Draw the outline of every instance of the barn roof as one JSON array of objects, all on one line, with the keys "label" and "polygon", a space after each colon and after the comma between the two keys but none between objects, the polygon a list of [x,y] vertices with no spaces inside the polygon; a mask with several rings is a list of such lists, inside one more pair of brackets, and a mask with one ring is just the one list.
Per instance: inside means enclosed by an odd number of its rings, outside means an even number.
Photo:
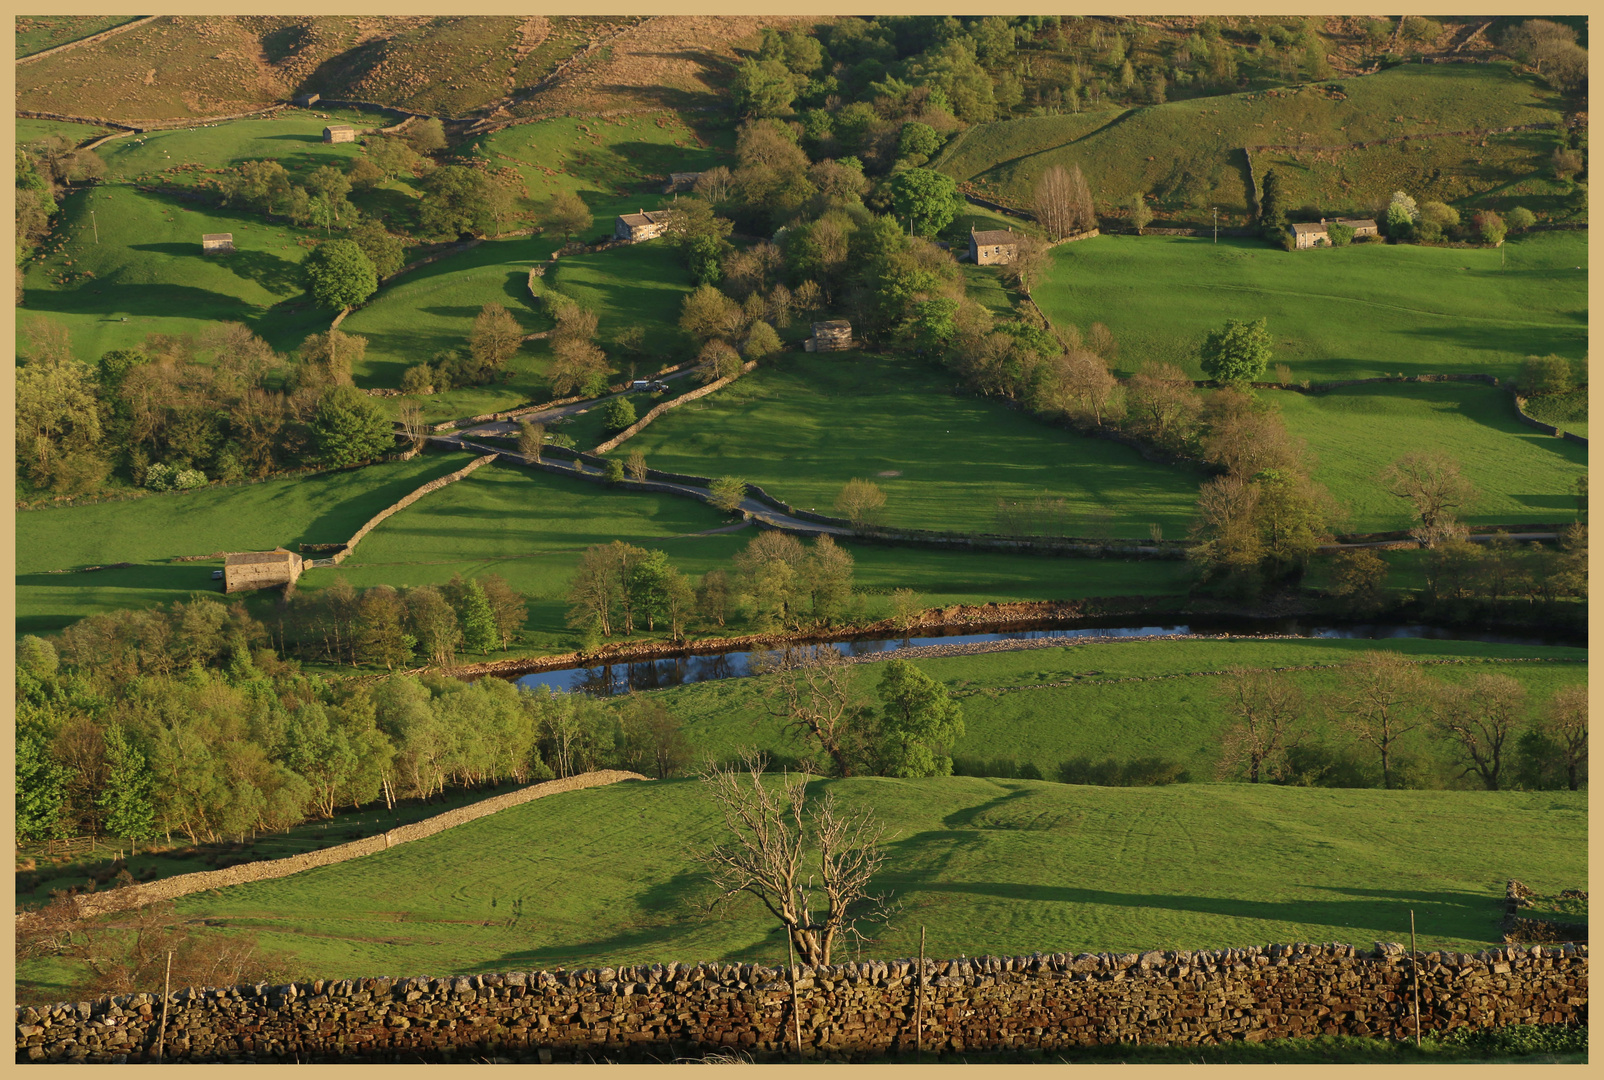
[{"label": "barn roof", "polygon": [[295,554],[283,549],[278,549],[273,551],[228,553],[225,557],[225,566],[233,566],[286,562],[291,562],[300,558]]},{"label": "barn roof", "polygon": [[978,231],[971,228],[971,236],[976,245],[986,245],[1011,244],[1017,242],[1017,236],[1011,229]]},{"label": "barn roof", "polygon": [[325,130],[336,131],[355,131],[353,125],[347,124],[332,124],[326,126]]},{"label": "barn roof", "polygon": [[837,319],[812,323],[815,335],[821,332],[850,332],[851,326],[849,321],[844,319]]},{"label": "barn roof", "polygon": [[1327,225],[1321,221],[1314,223],[1298,223],[1288,226],[1295,235],[1319,235],[1327,233]]},{"label": "barn roof", "polygon": [[665,211],[644,211],[634,214],[619,215],[619,220],[630,227],[635,228],[650,224],[668,221],[669,213]]},{"label": "barn roof", "polygon": [[209,233],[202,236],[203,241],[223,241],[232,242],[232,233]]}]

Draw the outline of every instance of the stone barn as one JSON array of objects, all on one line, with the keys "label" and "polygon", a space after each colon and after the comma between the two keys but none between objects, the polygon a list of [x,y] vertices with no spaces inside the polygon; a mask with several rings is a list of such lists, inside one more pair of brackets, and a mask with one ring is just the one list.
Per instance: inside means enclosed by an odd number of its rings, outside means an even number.
[{"label": "stone barn", "polygon": [[304,108],[309,107],[317,103],[320,99],[320,94],[314,93],[298,95],[292,99],[292,104],[296,106]]},{"label": "stone barn", "polygon": [[669,181],[663,190],[663,194],[675,194],[681,192],[688,192],[692,190],[696,182],[702,174],[701,172],[675,172],[670,174]]},{"label": "stone barn", "polygon": [[235,250],[231,233],[214,233],[212,234],[203,234],[202,239],[203,254],[230,252]]},{"label": "stone barn", "polygon": [[231,593],[293,584],[299,579],[304,565],[301,556],[282,548],[271,551],[230,553],[225,556],[224,577],[224,593]]},{"label": "stone barn", "polygon": [[1301,223],[1288,225],[1288,231],[1293,236],[1296,250],[1330,245],[1329,224],[1341,224],[1354,230],[1354,239],[1379,236],[1379,230],[1376,222],[1372,219],[1333,219],[1329,222],[1323,218],[1317,223]]},{"label": "stone barn", "polygon": [[852,349],[854,345],[851,326],[849,320],[838,319],[812,323],[813,336],[804,342],[804,350],[809,352],[842,351]]},{"label": "stone barn", "polygon": [[630,243],[641,242],[659,237],[664,232],[670,216],[667,211],[639,211],[635,214],[618,215],[615,224],[615,239],[621,242]]},{"label": "stone barn", "polygon": [[347,143],[356,141],[356,129],[350,124],[336,124],[324,127],[322,141],[327,144]]},{"label": "stone barn", "polygon": [[1011,230],[997,230],[977,231],[971,228],[969,251],[970,260],[978,265],[1005,265],[1011,262],[1017,252],[1018,244],[1018,236]]}]

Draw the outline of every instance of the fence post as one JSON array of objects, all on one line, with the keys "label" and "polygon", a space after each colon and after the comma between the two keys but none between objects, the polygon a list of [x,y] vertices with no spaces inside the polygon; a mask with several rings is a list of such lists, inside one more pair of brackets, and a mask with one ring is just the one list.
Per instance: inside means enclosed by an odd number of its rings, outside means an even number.
[{"label": "fence post", "polygon": [[1420,990],[1419,959],[1416,944],[1415,922],[1413,909],[1410,909],[1411,941],[1411,951],[1414,976],[1413,1001],[1415,1036],[1415,1041],[1418,1049],[1421,1044],[1419,1000],[1420,1000]]},{"label": "fence post", "polygon": [[922,1016],[924,1000],[926,936],[926,929],[922,924],[918,972],[916,1016],[916,1062],[922,1059]]},{"label": "fence post", "polygon": [[166,965],[166,973],[164,979],[164,991],[157,1049],[157,1060],[161,1061],[164,1057],[165,1026],[167,1021],[170,992],[170,980],[171,962],[173,953],[170,949],[167,954]]}]

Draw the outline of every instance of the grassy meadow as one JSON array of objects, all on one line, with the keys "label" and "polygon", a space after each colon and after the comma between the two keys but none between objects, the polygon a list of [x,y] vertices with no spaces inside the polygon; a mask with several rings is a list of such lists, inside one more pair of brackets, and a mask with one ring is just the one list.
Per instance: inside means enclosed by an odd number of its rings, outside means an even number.
[{"label": "grassy meadow", "polygon": [[1507,380],[1527,354],[1585,355],[1587,335],[1587,241],[1584,233],[1556,232],[1518,237],[1497,250],[1374,244],[1288,253],[1256,239],[1221,239],[1217,245],[1204,238],[1105,236],[1055,249],[1053,270],[1032,296],[1056,324],[1106,322],[1120,342],[1119,370],[1126,375],[1148,360],[1173,362],[1201,378],[1196,353],[1206,333],[1229,318],[1266,319],[1275,340],[1274,362],[1290,364],[1295,380],[1325,381],[1399,374],[1486,372]]},{"label": "grassy meadow", "polygon": [[[298,266],[313,245],[313,233],[239,211],[190,205],[170,196],[115,185],[95,187],[68,197],[55,229],[21,271],[23,275],[23,303],[18,312],[19,348],[30,314],[42,314],[65,326],[72,335],[75,354],[91,363],[107,350],[139,346],[148,333],[197,334],[215,321],[241,321],[280,350],[296,347],[307,334],[326,330],[333,313],[316,306],[304,291]],[[200,236],[214,232],[232,232],[236,251],[220,255],[202,255]]]},{"label": "grassy meadow", "polygon": [[1576,516],[1575,482],[1587,473],[1588,447],[1543,434],[1519,421],[1511,396],[1502,389],[1475,383],[1359,385],[1319,394],[1271,392],[1261,394],[1278,406],[1289,430],[1307,443],[1318,463],[1313,475],[1349,508],[1350,517],[1340,528],[1357,533],[1405,528],[1413,523],[1405,502],[1388,493],[1377,479],[1389,463],[1410,452],[1443,452],[1456,460],[1481,494],[1460,516],[1471,525],[1569,522]]},{"label": "grassy meadow", "polygon": [[[1194,782],[1213,780],[1228,719],[1219,694],[1223,680],[1217,673],[1228,668],[1331,668],[1379,646],[1419,660],[1464,660],[1464,664],[1426,666],[1427,675],[1452,682],[1486,671],[1512,675],[1526,686],[1533,704],[1545,701],[1557,688],[1587,681],[1586,649],[1411,639],[1310,639],[1275,641],[1235,639],[1097,643],[913,661],[922,671],[946,685],[962,703],[966,731],[953,750],[954,757],[1035,765],[1044,777],[1053,778],[1060,763],[1078,757],[1125,762],[1156,756],[1187,770]],[[755,745],[772,754],[796,759],[804,748],[786,737],[762,705],[767,676],[689,684],[651,693],[681,719],[697,753],[733,759],[744,746]],[[1310,734],[1317,744],[1335,750],[1347,745],[1320,704],[1332,700],[1340,681],[1332,670],[1308,670],[1290,675],[1313,705]],[[1422,731],[1400,740],[1397,753],[1419,785],[1432,786],[1424,777],[1447,764],[1446,750]],[[873,662],[853,669],[854,690],[871,701],[883,669]]]},{"label": "grassy meadow", "polygon": [[[1065,116],[1024,118],[974,126],[951,142],[934,163],[935,168],[1013,203],[1028,205],[1036,181],[1049,166],[1079,164],[1103,207],[1121,207],[1135,191],[1151,193],[1162,208],[1189,222],[1207,222],[1211,205],[1239,218],[1248,212],[1250,185],[1242,147],[1249,145],[1334,146],[1389,137],[1560,121],[1564,103],[1534,78],[1515,74],[1510,63],[1481,65],[1403,65],[1373,75],[1126,109],[1109,109]],[[1344,152],[1340,157],[1350,187],[1335,192],[1345,205],[1388,196],[1397,175],[1429,177],[1435,168],[1462,174],[1465,196],[1521,176],[1535,166],[1529,154],[1518,153],[1490,168],[1488,149],[1464,146],[1464,160],[1445,158],[1432,142],[1410,160],[1420,168],[1398,173],[1394,149]],[[1309,197],[1329,195],[1326,185],[1309,186]],[[1370,157],[1381,159],[1372,177]]]},{"label": "grassy meadow", "polygon": [[86,38],[132,21],[135,16],[118,15],[110,16],[40,16],[34,15],[15,18],[15,56],[20,58]]},{"label": "grassy meadow", "polygon": [[52,137],[61,137],[76,145],[111,133],[113,129],[90,124],[20,117],[15,117],[14,137],[17,145],[22,146]]},{"label": "grassy meadow", "polygon": [[[891,830],[889,865],[877,881],[903,901],[902,915],[869,951],[879,957],[916,955],[922,925],[931,955],[1222,947],[1276,942],[1401,940],[1413,907],[1425,948],[1478,949],[1497,941],[1504,881],[1512,875],[1543,891],[1585,882],[1586,796],[1569,793],[1384,792],[1213,785],[1118,789],[968,778],[923,781],[867,778],[816,783],[854,806],[869,806]],[[457,973],[708,959],[781,962],[784,942],[756,902],[707,914],[708,892],[687,852],[716,843],[723,830],[695,780],[674,780],[592,789],[540,800],[359,861],[178,900],[180,915],[259,934],[261,946],[324,978]]]},{"label": "grassy meadow", "polygon": [[[135,500],[32,511],[17,514],[17,633],[51,632],[97,611],[143,607],[184,599],[196,591],[218,591],[209,575],[221,562],[170,563],[172,557],[221,551],[256,550],[306,543],[335,543],[348,539],[369,517],[425,482],[461,467],[472,455],[431,453],[411,460],[252,484],[149,496]],[[134,566],[77,574],[60,571],[129,561]],[[261,593],[254,597],[270,604],[275,593]]]},{"label": "grassy meadow", "polygon": [[956,393],[947,374],[912,359],[853,352],[826,355],[780,354],[727,389],[665,415],[614,454],[641,450],[652,467],[701,475],[736,475],[799,507],[829,513],[840,487],[855,476],[874,480],[887,494],[882,518],[888,525],[983,532],[995,529],[997,500],[1065,499],[1072,516],[1071,535],[1148,537],[1150,524],[1159,524],[1170,539],[1184,535],[1196,496],[1198,477],[1189,471],[1150,463],[1129,447],[1051,427],[995,402]]},{"label": "grassy meadow", "polygon": [[[229,169],[247,161],[273,160],[290,172],[292,181],[304,184],[306,175],[321,166],[331,166],[345,172],[362,153],[359,143],[323,144],[322,131],[331,121],[311,110],[287,109],[273,115],[137,134],[105,144],[95,151],[107,163],[106,182],[158,181],[175,186],[193,186],[212,175],[204,170]],[[391,121],[372,114],[365,121],[354,126],[376,128]]]}]

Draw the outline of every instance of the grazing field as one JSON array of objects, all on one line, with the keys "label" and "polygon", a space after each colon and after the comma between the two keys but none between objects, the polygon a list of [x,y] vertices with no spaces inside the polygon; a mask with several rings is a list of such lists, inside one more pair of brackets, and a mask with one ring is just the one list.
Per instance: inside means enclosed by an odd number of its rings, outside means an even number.
[{"label": "grazing field", "polygon": [[[1383,792],[1212,785],[1117,789],[967,778],[922,781],[872,778],[816,783],[853,806],[870,806],[891,831],[889,863],[877,882],[903,901],[902,916],[864,953],[879,957],[916,956],[921,925],[934,956],[1241,946],[1271,942],[1401,940],[1413,907],[1425,948],[1479,949],[1497,941],[1504,881],[1513,876],[1544,892],[1585,882],[1586,796],[1572,793]],[[717,843],[723,830],[695,780],[618,784],[541,800],[360,860],[178,901],[180,915],[259,933],[263,949],[294,954],[294,965],[325,978],[462,973],[710,959],[782,962],[785,942],[756,902],[704,915],[708,893],[687,853]]]},{"label": "grazing field", "polygon": [[113,129],[87,124],[20,117],[15,117],[14,135],[17,145],[21,146],[55,136],[63,137],[75,146],[110,133]]},{"label": "grazing field", "polygon": [[[567,588],[585,547],[618,540],[666,552],[675,566],[692,575],[730,566],[732,557],[757,534],[752,529],[718,533],[730,520],[704,503],[678,496],[616,489],[512,465],[491,464],[422,501],[376,528],[338,571],[315,570],[302,579],[302,588],[317,589],[340,574],[357,587],[443,583],[457,573],[472,577],[497,572],[532,599],[523,648],[536,653],[562,651],[574,645],[565,626]],[[1127,562],[846,545],[856,560],[856,584],[875,595],[868,599],[870,617],[884,615],[884,595],[901,586],[917,590],[928,605],[1097,596],[1178,594],[1185,592],[1188,570],[1179,562]],[[726,633],[744,632],[737,621]]]},{"label": "grazing field", "polygon": [[1222,238],[1217,245],[1204,238],[1105,236],[1056,248],[1052,273],[1032,294],[1042,309],[1056,324],[1106,322],[1120,342],[1119,369],[1126,375],[1147,360],[1174,362],[1201,378],[1196,353],[1206,333],[1228,318],[1266,319],[1275,340],[1274,362],[1291,365],[1294,379],[1320,381],[1400,374],[1483,372],[1509,379],[1525,355],[1554,353],[1573,358],[1585,355],[1587,335],[1587,240],[1583,233],[1555,232],[1521,236],[1498,250],[1371,244],[1288,253],[1256,240]]},{"label": "grazing field", "polygon": [[[348,316],[340,329],[369,339],[365,358],[352,369],[358,387],[398,387],[407,367],[432,361],[437,352],[454,349],[465,356],[475,317],[486,303],[503,304],[529,333],[551,327],[551,320],[534,306],[527,282],[530,265],[547,258],[558,242],[539,236],[488,241],[407,274],[380,291],[366,306]],[[549,350],[528,342],[504,366],[499,382],[419,398],[428,419],[434,421],[509,408],[545,396]]]},{"label": "grazing field", "polygon": [[1172,539],[1184,535],[1196,496],[1198,477],[1189,470],[1150,463],[1129,447],[1051,427],[995,402],[958,393],[945,373],[913,359],[850,352],[820,356],[780,354],[724,391],[670,412],[614,453],[643,450],[652,467],[701,475],[736,475],[797,506],[829,513],[839,489],[852,477],[870,478],[886,492],[883,521],[894,526],[986,532],[996,528],[997,500],[1065,499],[1070,516],[1069,535],[1146,538],[1153,523]]},{"label": "grazing field", "polygon": [[[308,174],[320,166],[331,166],[345,172],[362,153],[359,143],[323,144],[322,129],[332,122],[311,111],[289,108],[271,116],[137,134],[105,144],[95,151],[106,162],[108,183],[139,181],[186,187],[209,181],[212,175],[202,170],[232,168],[245,161],[274,160],[290,172],[292,182],[304,184]],[[352,126],[376,128],[393,120],[370,115]]]},{"label": "grazing field", "polygon": [[[544,279],[545,284],[571,297],[598,315],[598,336],[604,345],[624,329],[637,325],[645,332],[644,347],[647,358],[661,362],[688,359],[694,354],[695,342],[677,326],[684,298],[693,290],[677,251],[662,239],[593,253],[561,258]],[[624,358],[615,352],[611,357],[616,367]]]},{"label": "grazing field", "polygon": [[[1211,205],[1235,217],[1248,214],[1250,186],[1242,147],[1249,145],[1335,146],[1390,137],[1560,121],[1564,103],[1532,77],[1516,75],[1508,63],[1480,65],[1405,65],[1362,78],[1336,79],[1298,87],[1192,99],[1147,107],[1005,121],[975,126],[954,140],[934,163],[942,171],[1015,204],[1028,205],[1036,181],[1049,166],[1079,164],[1104,208],[1122,206],[1135,191],[1153,193],[1162,208],[1192,222],[1208,222]],[[1463,147],[1465,159],[1455,161],[1435,149],[1421,152],[1417,175],[1428,178],[1437,167],[1464,175],[1464,194],[1488,189],[1532,170],[1531,156]],[[1394,181],[1397,150],[1342,153],[1355,190],[1344,190],[1345,202],[1391,194],[1380,185]],[[1371,155],[1379,160],[1372,176]]]},{"label": "grazing field", "polygon": [[493,167],[514,167],[523,179],[528,196],[519,202],[520,209],[535,214],[557,193],[577,194],[593,212],[594,226],[579,238],[589,241],[611,236],[616,215],[657,208],[668,200],[661,192],[670,172],[700,172],[727,160],[727,149],[706,145],[677,114],[665,111],[624,117],[559,117],[511,126],[470,140],[463,152],[484,159]]},{"label": "grazing field", "polygon": [[[1514,676],[1527,687],[1533,702],[1545,701],[1555,689],[1587,681],[1586,649],[1410,639],[1314,639],[1273,641],[1237,640],[1134,641],[1015,651],[913,661],[921,670],[949,687],[962,703],[966,731],[952,751],[955,758],[1030,764],[1051,780],[1061,762],[1080,757],[1121,762],[1156,757],[1188,771],[1193,782],[1213,780],[1228,717],[1220,697],[1221,671],[1232,667],[1270,668],[1338,665],[1379,646],[1418,659],[1498,660],[1536,658],[1523,664],[1429,666],[1431,676],[1455,682],[1486,670]],[[805,748],[785,736],[761,700],[768,676],[684,685],[651,693],[681,719],[697,753],[732,759],[747,744],[795,760]],[[1312,704],[1311,734],[1316,744],[1338,752],[1349,745],[1318,705],[1332,700],[1339,682],[1334,672],[1317,670],[1291,674]],[[1416,786],[1437,786],[1428,775],[1448,768],[1445,747],[1422,731],[1400,740],[1397,758]],[[853,689],[871,701],[883,668],[876,663],[854,668]]]},{"label": "grazing field", "polygon": [[1408,528],[1413,522],[1405,502],[1388,493],[1377,479],[1389,463],[1406,454],[1440,452],[1456,460],[1481,494],[1460,516],[1471,525],[1569,522],[1576,516],[1575,482],[1587,473],[1588,447],[1541,433],[1520,421],[1508,391],[1476,383],[1372,384],[1307,395],[1295,392],[1269,392],[1264,395],[1278,406],[1290,432],[1306,441],[1318,463],[1313,475],[1347,506],[1351,516],[1340,528],[1354,533]]},{"label": "grazing field", "polygon": [[138,16],[117,15],[111,16],[88,16],[67,15],[63,16],[20,16],[15,19],[15,38],[16,58],[20,58],[86,38],[132,21]]},{"label": "grazing field", "polygon": [[[172,557],[223,551],[258,550],[301,543],[334,543],[348,539],[369,517],[425,482],[463,466],[472,456],[464,454],[428,454],[413,460],[252,484],[17,514],[17,633],[53,631],[97,611],[142,607],[187,598],[192,591],[217,589],[209,576],[220,562],[168,563]],[[128,561],[135,566],[80,574],[53,572]]]},{"label": "grazing field", "polygon": [[1588,391],[1585,386],[1565,393],[1537,396],[1526,400],[1525,411],[1531,416],[1586,438],[1588,433]]},{"label": "grazing field", "polygon": [[[91,362],[107,350],[138,346],[148,333],[195,334],[218,321],[241,321],[282,351],[298,345],[307,334],[326,329],[333,313],[315,306],[303,289],[298,265],[311,248],[313,233],[237,211],[191,206],[178,199],[125,186],[95,187],[68,197],[55,229],[22,271],[25,298],[18,312],[18,331],[27,325],[29,314],[43,314],[69,328],[77,356]],[[202,255],[201,235],[214,232],[232,232],[236,251],[220,255]]]}]

